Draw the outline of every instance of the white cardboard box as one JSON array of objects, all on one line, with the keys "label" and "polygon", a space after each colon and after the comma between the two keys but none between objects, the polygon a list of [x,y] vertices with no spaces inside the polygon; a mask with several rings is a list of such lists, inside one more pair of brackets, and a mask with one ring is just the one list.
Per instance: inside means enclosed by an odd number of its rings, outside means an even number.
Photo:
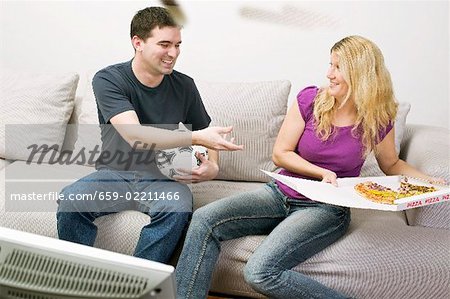
[{"label": "white cardboard box", "polygon": [[[330,204],[355,208],[384,210],[393,211],[398,211],[444,202],[450,200],[450,186],[434,186],[438,189],[437,191],[395,200],[395,204],[383,204],[370,201],[361,196],[354,190],[354,186],[359,183],[367,181],[371,181],[395,190],[399,187],[401,176],[360,177],[348,178],[339,178],[337,181],[338,187],[322,182],[285,176],[275,173],[262,170],[266,174],[279,181],[300,193],[313,200]],[[408,182],[415,184],[425,184],[422,182],[408,178]]]}]

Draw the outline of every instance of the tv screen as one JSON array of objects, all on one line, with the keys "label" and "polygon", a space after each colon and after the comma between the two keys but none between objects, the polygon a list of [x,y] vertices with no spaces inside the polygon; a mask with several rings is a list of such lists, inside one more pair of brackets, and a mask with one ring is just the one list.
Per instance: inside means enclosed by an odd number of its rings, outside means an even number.
[{"label": "tv screen", "polygon": [[43,299],[108,298],[170,299],[175,297],[176,292],[174,270],[172,266],[109,251],[33,234],[6,228],[0,227],[0,298],[14,299],[23,298]]}]

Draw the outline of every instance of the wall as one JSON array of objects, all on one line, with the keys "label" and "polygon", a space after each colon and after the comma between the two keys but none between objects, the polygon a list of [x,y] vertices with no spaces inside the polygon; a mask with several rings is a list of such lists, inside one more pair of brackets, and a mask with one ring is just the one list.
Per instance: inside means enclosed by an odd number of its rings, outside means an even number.
[{"label": "wall", "polygon": [[[346,35],[357,34],[365,36],[376,42],[383,51],[387,65],[391,72],[398,100],[412,102],[412,109],[408,118],[408,123],[421,123],[449,128],[450,113],[449,108],[449,1],[232,1],[179,1],[189,19],[183,31],[182,54],[178,61],[177,69],[199,80],[220,81],[250,81],[288,79],[293,85],[290,97],[291,102],[299,90],[306,85],[319,85],[326,84],[325,74],[329,63],[329,50],[333,43]],[[130,59],[133,53],[129,38],[129,22],[136,11],[148,5],[159,5],[158,1],[2,1],[0,13],[0,66],[3,70],[14,69],[36,71],[63,71],[72,70],[85,74],[110,64]]]}]

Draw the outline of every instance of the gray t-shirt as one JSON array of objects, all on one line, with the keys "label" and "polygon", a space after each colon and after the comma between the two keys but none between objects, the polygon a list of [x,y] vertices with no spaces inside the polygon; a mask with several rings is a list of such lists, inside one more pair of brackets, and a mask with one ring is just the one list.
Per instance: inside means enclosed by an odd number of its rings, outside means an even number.
[{"label": "gray t-shirt", "polygon": [[[148,87],[139,82],[132,70],[130,61],[107,67],[96,73],[92,82],[98,110],[99,121],[102,126],[102,152],[97,162],[97,169],[105,167],[118,170],[144,170],[153,172],[156,168],[153,151],[148,151],[137,150],[130,146],[118,133],[110,123],[112,117],[125,111],[134,110],[138,117],[141,125],[149,125],[171,129],[177,129],[179,122],[192,126],[192,130],[198,130],[206,128],[211,120],[207,113],[193,79],[188,76],[174,70],[170,75],[165,75],[161,83],[155,88]],[[149,150],[152,145],[148,145]]]}]

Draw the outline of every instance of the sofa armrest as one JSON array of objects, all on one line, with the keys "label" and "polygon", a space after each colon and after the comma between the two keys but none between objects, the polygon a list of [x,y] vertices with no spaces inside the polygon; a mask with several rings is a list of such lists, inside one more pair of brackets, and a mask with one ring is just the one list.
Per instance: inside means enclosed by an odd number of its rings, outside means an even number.
[{"label": "sofa armrest", "polygon": [[[429,175],[443,178],[450,182],[450,145],[450,129],[421,125],[407,125],[406,130],[401,147],[400,157],[416,168]],[[406,215],[409,224],[419,226],[450,229],[450,203],[446,202],[414,209],[407,210]]]}]

